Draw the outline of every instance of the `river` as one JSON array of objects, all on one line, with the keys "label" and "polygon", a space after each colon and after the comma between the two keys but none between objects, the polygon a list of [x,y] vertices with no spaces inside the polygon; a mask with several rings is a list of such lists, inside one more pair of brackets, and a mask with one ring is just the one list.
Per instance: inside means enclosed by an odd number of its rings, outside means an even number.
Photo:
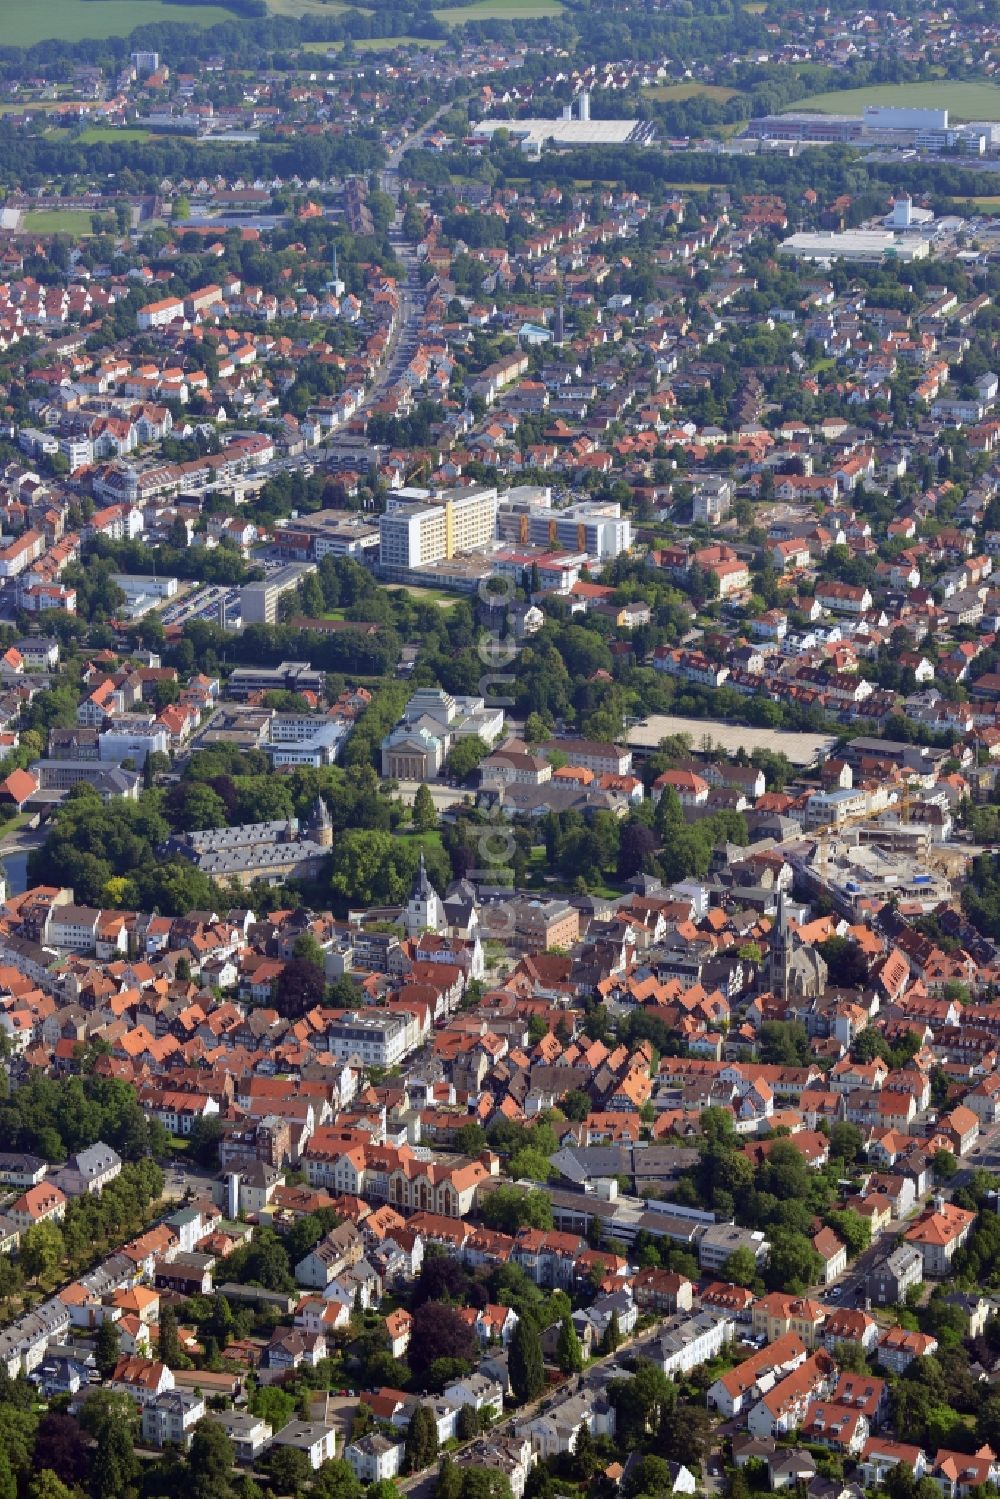
[{"label": "river", "polygon": [[27,887],[27,865],[29,850],[21,849],[14,849],[0,856],[0,860],[7,874],[7,895],[22,894]]}]

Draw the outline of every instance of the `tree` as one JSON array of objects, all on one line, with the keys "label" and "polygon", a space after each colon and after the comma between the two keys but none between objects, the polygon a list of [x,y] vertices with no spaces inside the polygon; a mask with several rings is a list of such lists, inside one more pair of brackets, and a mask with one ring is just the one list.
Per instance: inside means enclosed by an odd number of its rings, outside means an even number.
[{"label": "tree", "polygon": [[517,1180],[546,1181],[554,1174],[554,1169],[545,1155],[539,1150],[528,1147],[517,1152],[509,1161],[510,1175]]},{"label": "tree", "polygon": [[481,1426],[479,1412],[473,1405],[465,1404],[459,1410],[456,1426],[456,1435],[461,1442],[472,1440],[480,1434]]},{"label": "tree", "polygon": [[293,958],[286,962],[276,982],[274,993],[274,1006],[285,1019],[298,1019],[312,1009],[322,1004],[325,992],[325,975],[322,967],[307,959]]},{"label": "tree", "polygon": [[587,1425],[583,1423],[578,1431],[573,1453],[573,1473],[575,1478],[585,1486],[590,1484],[597,1468],[602,1465],[593,1437]]},{"label": "tree", "polygon": [[487,1142],[485,1132],[478,1123],[470,1122],[457,1131],[455,1138],[455,1147],[459,1153],[469,1156],[477,1156],[486,1146]]},{"label": "tree", "polygon": [[88,1449],[79,1423],[67,1413],[49,1410],[42,1418],[37,1430],[32,1461],[36,1470],[51,1470],[65,1484],[72,1488],[81,1484],[86,1473],[88,1462]]},{"label": "tree", "polygon": [[115,1369],[120,1353],[120,1336],[116,1325],[110,1318],[106,1318],[99,1324],[95,1340],[95,1362],[102,1379],[107,1379]]},{"label": "tree", "polygon": [[509,1374],[512,1392],[519,1403],[526,1403],[536,1398],[545,1387],[544,1363],[539,1332],[536,1324],[528,1318],[520,1318],[511,1337],[508,1350]]},{"label": "tree", "polygon": [[512,1186],[500,1186],[488,1195],[483,1202],[480,1211],[487,1226],[514,1235],[522,1226],[548,1230],[552,1228],[554,1220],[550,1198],[542,1191]]},{"label": "tree", "polygon": [[419,1405],[414,1412],[407,1430],[404,1452],[408,1471],[412,1473],[420,1471],[430,1465],[437,1457],[438,1443],[437,1423],[433,1411],[427,1406]]},{"label": "tree", "polygon": [[658,1429],[665,1412],[674,1406],[675,1387],[658,1366],[647,1360],[638,1360],[632,1377],[616,1377],[609,1382],[607,1388],[608,1400],[614,1406],[616,1414],[616,1441],[626,1450],[641,1444],[649,1433]]},{"label": "tree", "polygon": [[35,1472],[28,1486],[28,1499],[74,1499],[73,1491],[50,1469],[44,1468]]},{"label": "tree", "polygon": [[656,834],[640,820],[625,822],[620,834],[617,873],[620,880],[625,881],[640,873],[653,871],[655,867],[655,856],[659,845]]},{"label": "tree", "polygon": [[227,809],[222,797],[210,786],[200,781],[182,780],[169,793],[166,805],[172,820],[179,831],[191,831],[224,828],[227,824]]},{"label": "tree", "polygon": [[177,1368],[181,1357],[181,1349],[178,1334],[176,1313],[171,1306],[165,1306],[160,1310],[158,1340],[158,1357],[168,1368]]},{"label": "tree", "polygon": [[295,1399],[291,1394],[277,1386],[258,1386],[253,1392],[250,1402],[250,1407],[253,1414],[261,1418],[271,1425],[274,1431],[278,1431],[293,1418],[295,1411]]},{"label": "tree", "polygon": [[863,1138],[857,1126],[847,1121],[839,1121],[831,1127],[829,1141],[829,1153],[832,1158],[841,1159],[848,1165],[853,1164],[860,1156],[863,1146]]},{"label": "tree", "polygon": [[705,1407],[679,1401],[665,1411],[659,1433],[662,1450],[672,1460],[683,1464],[696,1472],[700,1469],[710,1450],[713,1434],[712,1418]]},{"label": "tree", "polygon": [[800,1295],[819,1280],[822,1269],[822,1261],[808,1238],[801,1232],[779,1228],[770,1231],[771,1249],[765,1274],[765,1281],[770,1289],[781,1290]]},{"label": "tree", "polygon": [[221,1351],[225,1349],[232,1336],[235,1318],[228,1299],[219,1292],[213,1297],[211,1315],[204,1325],[206,1331],[215,1339]]},{"label": "tree", "polygon": [[427,1301],[415,1310],[407,1359],[416,1375],[427,1370],[436,1360],[447,1359],[470,1363],[475,1359],[476,1343],[474,1333],[455,1307],[442,1302]]},{"label": "tree", "polygon": [[0,1447],[0,1499],[17,1499],[17,1484],[6,1448]]},{"label": "tree", "polygon": [[467,779],[489,753],[489,748],[479,735],[468,735],[457,738],[449,754],[447,764],[449,773],[457,780],[462,781]]},{"label": "tree", "polygon": [[307,1454],[300,1449],[283,1445],[277,1445],[270,1448],[263,1458],[259,1459],[259,1465],[269,1478],[275,1493],[283,1495],[295,1495],[305,1488],[312,1476],[312,1468]]},{"label": "tree", "polygon": [[559,1103],[560,1109],[569,1121],[582,1122],[592,1110],[593,1106],[589,1096],[583,1089],[573,1089],[563,1096]]},{"label": "tree", "polygon": [[218,1166],[218,1151],[223,1131],[221,1122],[217,1116],[197,1116],[192,1122],[190,1133],[188,1137],[188,1154],[201,1165],[211,1168]]},{"label": "tree", "polygon": [[871,1223],[860,1214],[851,1209],[829,1211],[825,1217],[825,1223],[845,1245],[851,1259],[856,1258],[868,1248],[871,1241]]},{"label": "tree", "polygon": [[42,1220],[27,1229],[21,1242],[19,1254],[20,1264],[24,1274],[37,1282],[43,1278],[52,1275],[62,1261],[64,1250],[62,1234],[56,1224],[50,1220]]},{"label": "tree", "polygon": [[232,1474],[235,1458],[233,1444],[224,1428],[208,1416],[198,1422],[193,1431],[189,1452],[189,1492],[192,1499],[228,1499],[233,1491]]},{"label": "tree", "polygon": [[834,936],[817,945],[817,950],[827,964],[829,981],[838,987],[852,988],[864,986],[868,975],[868,960],[858,943],[848,938]]},{"label": "tree", "polygon": [[833,1355],[842,1372],[864,1375],[869,1373],[868,1361],[863,1346],[858,1342],[847,1339],[834,1343]]},{"label": "tree", "polygon": [[314,966],[323,969],[325,960],[325,956],[323,948],[313,933],[309,931],[303,931],[295,940],[292,951],[292,955],[295,959],[308,962]]},{"label": "tree", "polygon": [[614,1354],[621,1344],[621,1336],[620,1325],[617,1310],[613,1309],[601,1340],[600,1348],[601,1354]]},{"label": "tree", "polygon": [[89,1491],[92,1499],[121,1499],[134,1484],[138,1473],[138,1463],[134,1449],[138,1423],[136,1408],[129,1398],[98,1390],[87,1399],[82,1415],[82,1423],[97,1444],[90,1470]]},{"label": "tree", "polygon": [[311,1487],[311,1499],[361,1499],[362,1487],[349,1464],[343,1459],[327,1459],[318,1469]]},{"label": "tree", "polygon": [[784,1066],[806,1065],[812,1060],[810,1040],[804,1024],[800,1021],[765,1021],[760,1027],[760,1054],[762,1062]]},{"label": "tree", "polygon": [[513,1499],[511,1485],[507,1475],[498,1470],[482,1467],[469,1467],[462,1470],[462,1482],[461,1499]]},{"label": "tree", "polygon": [[434,1494],[434,1499],[461,1499],[462,1487],[462,1478],[461,1471],[455,1465],[450,1456],[446,1455],[442,1458],[439,1468],[438,1479]]},{"label": "tree", "polygon": [[669,1463],[666,1459],[653,1454],[646,1454],[631,1469],[624,1491],[629,1498],[640,1495],[651,1495],[672,1493],[674,1484]]},{"label": "tree", "polygon": [[579,1372],[583,1367],[584,1358],[582,1346],[573,1324],[571,1314],[565,1314],[562,1321],[557,1348],[556,1358],[558,1366],[565,1375]]},{"label": "tree", "polygon": [[294,1288],[287,1254],[283,1245],[272,1228],[264,1227],[258,1230],[243,1259],[241,1279],[246,1283],[259,1285],[265,1289],[275,1291],[286,1291]]},{"label": "tree", "polygon": [[957,1174],[958,1164],[954,1153],[944,1148],[936,1151],[933,1157],[933,1166],[936,1178],[940,1181],[949,1181]]},{"label": "tree", "polygon": [[749,1288],[757,1281],[759,1273],[756,1258],[749,1248],[742,1246],[732,1252],[727,1258],[722,1268],[722,1278],[730,1283]]},{"label": "tree", "polygon": [[412,810],[412,819],[415,830],[419,832],[430,832],[437,826],[437,813],[430,787],[422,781],[415,795]]},{"label": "tree", "polygon": [[24,1278],[21,1265],[6,1256],[2,1256],[0,1260],[0,1304],[5,1306],[11,1297],[19,1293],[23,1289]]}]

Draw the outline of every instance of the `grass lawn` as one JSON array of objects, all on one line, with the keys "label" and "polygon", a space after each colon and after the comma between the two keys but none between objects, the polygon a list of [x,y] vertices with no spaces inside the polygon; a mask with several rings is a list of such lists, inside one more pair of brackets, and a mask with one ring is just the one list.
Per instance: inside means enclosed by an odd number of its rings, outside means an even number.
[{"label": "grass lawn", "polygon": [[458,596],[438,589],[416,585],[401,585],[401,591],[425,602],[436,603],[442,609],[453,607],[458,601]]},{"label": "grass lawn", "polygon": [[849,90],[834,90],[796,101],[787,108],[796,111],[808,110],[822,113],[845,114],[859,113],[868,105],[912,107],[948,107],[952,120],[1000,120],[1000,86],[985,82],[958,82],[944,80],[909,83],[898,85],[875,85]]},{"label": "grass lawn", "polygon": [[206,27],[234,19],[234,13],[222,4],[168,4],[161,0],[45,0],[44,4],[33,3],[29,0],[0,0],[0,36],[4,45],[28,47],[42,41],[54,38],[70,42],[128,35],[134,28],[146,24],[169,22],[192,24]]},{"label": "grass lawn", "polygon": [[565,12],[561,0],[476,0],[476,3],[452,9],[437,9],[431,13],[446,25],[460,25],[470,21],[534,19],[542,19],[560,16]]},{"label": "grass lawn", "polygon": [[436,830],[425,832],[418,832],[411,828],[405,832],[398,828],[392,834],[394,840],[412,844],[424,850],[425,854],[433,849],[442,850],[441,833]]},{"label": "grass lawn", "polygon": [[827,75],[832,71],[829,64],[816,62],[794,63],[793,70],[798,77],[805,79]]},{"label": "grass lawn", "polygon": [[691,82],[668,85],[659,85],[650,87],[643,90],[645,97],[658,102],[681,101],[697,97],[702,97],[724,103],[737,96],[739,91],[724,87]]},{"label": "grass lawn", "polygon": [[981,212],[992,214],[1000,213],[1000,195],[993,196],[974,197],[970,200],[957,196],[953,197],[951,201],[957,204],[963,204],[967,201],[971,201]]},{"label": "grass lawn", "polygon": [[91,233],[92,214],[84,210],[54,210],[27,211],[22,216],[20,226],[21,230],[44,235],[62,233],[77,235],[83,235]]},{"label": "grass lawn", "polygon": [[34,813],[27,812],[14,815],[1,821],[0,822],[0,840],[12,835],[30,822]]}]

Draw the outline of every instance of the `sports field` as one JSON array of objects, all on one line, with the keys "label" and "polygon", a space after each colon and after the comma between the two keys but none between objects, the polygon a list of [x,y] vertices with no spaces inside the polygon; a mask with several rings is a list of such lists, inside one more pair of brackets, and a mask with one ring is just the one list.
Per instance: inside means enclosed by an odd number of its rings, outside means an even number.
[{"label": "sports field", "polygon": [[460,25],[468,22],[498,20],[525,20],[554,18],[562,15],[565,10],[560,0],[476,0],[476,3],[451,9],[444,8],[434,10],[432,14],[446,25]]},{"label": "sports field", "polygon": [[145,142],[153,138],[153,132],[139,128],[123,128],[96,125],[85,127],[74,139],[84,144],[134,142]]},{"label": "sports field", "polygon": [[21,216],[20,230],[43,235],[62,233],[77,236],[90,234],[92,226],[92,216],[87,210],[54,210],[27,211]]},{"label": "sports field", "polygon": [[85,39],[101,39],[112,36],[125,36],[137,27],[146,24],[170,22],[209,26],[234,19],[234,13],[222,4],[168,4],[161,0],[43,0],[0,0],[0,45],[26,47],[53,38],[73,42]]},{"label": "sports field", "polygon": [[796,111],[809,110],[832,114],[860,114],[867,105],[875,105],[926,108],[948,108],[951,121],[974,120],[1000,120],[1000,86],[985,82],[966,82],[942,80],[893,85],[875,85],[849,90],[834,90],[796,101],[786,109]]},{"label": "sports field", "polygon": [[666,85],[654,85],[643,90],[644,97],[659,102],[683,101],[692,98],[701,97],[724,103],[737,96],[738,91],[727,87],[709,85],[695,82]]}]

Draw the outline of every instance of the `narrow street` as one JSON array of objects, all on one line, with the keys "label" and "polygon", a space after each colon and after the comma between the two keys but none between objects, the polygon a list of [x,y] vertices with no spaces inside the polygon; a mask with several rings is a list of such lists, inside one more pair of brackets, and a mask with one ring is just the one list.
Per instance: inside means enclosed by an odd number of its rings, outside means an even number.
[{"label": "narrow street", "polygon": [[[521,1424],[579,1389],[598,1387],[619,1372],[613,1366],[626,1355],[633,1358],[648,1357],[660,1323],[666,1318],[658,1318],[653,1326],[642,1330],[635,1338],[624,1340],[616,1352],[602,1355],[595,1359],[579,1374],[571,1375],[547,1387],[537,1399],[507,1415],[493,1427],[494,1433],[512,1435],[515,1422]],[[431,1467],[410,1477],[398,1481],[401,1491],[414,1499],[431,1499],[437,1484],[438,1460]],[[474,1443],[466,1441],[447,1455],[454,1458]]]},{"label": "narrow street", "polygon": [[409,149],[419,147],[451,104],[439,108],[428,121],[390,153],[380,176],[381,189],[397,204],[395,220],[388,236],[395,253],[405,268],[405,276],[400,286],[399,315],[391,336],[383,365],[359,405],[359,410],[366,410],[379,401],[384,393],[399,379],[415,353],[426,305],[426,292],[420,280],[417,247],[405,238],[402,228],[400,164],[404,153]]}]

